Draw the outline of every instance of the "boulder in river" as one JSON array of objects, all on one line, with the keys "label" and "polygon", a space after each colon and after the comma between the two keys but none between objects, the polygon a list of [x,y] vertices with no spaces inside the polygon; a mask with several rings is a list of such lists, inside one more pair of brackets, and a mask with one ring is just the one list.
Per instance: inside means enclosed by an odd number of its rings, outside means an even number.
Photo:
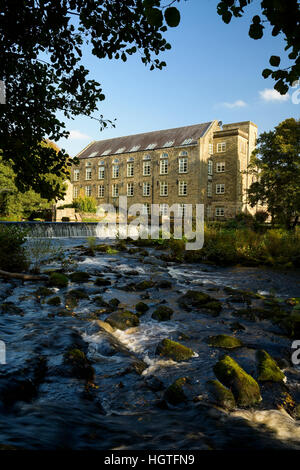
[{"label": "boulder in river", "polygon": [[69,280],[67,276],[61,273],[55,272],[51,272],[50,274],[49,281],[49,285],[54,287],[63,288],[68,286]]},{"label": "boulder in river", "polygon": [[74,282],[79,283],[84,282],[88,282],[90,278],[90,274],[89,274],[86,272],[80,271],[76,271],[78,272],[71,273],[69,276],[71,281]]},{"label": "boulder in river", "polygon": [[284,381],[285,377],[284,373],[281,371],[276,362],[265,350],[260,350],[256,352],[258,363],[258,373],[259,371],[258,380],[261,382],[269,381],[274,382],[280,382]]},{"label": "boulder in river", "polygon": [[189,348],[179,343],[166,338],[165,337],[158,345],[156,349],[156,355],[168,358],[178,362],[183,361],[190,359],[194,355],[193,351]]},{"label": "boulder in river", "polygon": [[227,355],[226,354],[214,367],[214,373],[220,382],[231,390],[238,405],[243,406],[251,406],[261,401],[260,388],[255,379],[245,372],[234,359]]},{"label": "boulder in river", "polygon": [[189,290],[182,296],[178,300],[179,305],[183,308],[188,311],[194,308],[208,309],[218,314],[222,308],[220,301],[215,299],[208,294],[200,291],[193,290]]},{"label": "boulder in river", "polygon": [[166,321],[170,320],[172,315],[173,315],[173,309],[167,306],[163,305],[157,307],[155,311],[153,312],[152,317],[154,319],[160,321]]},{"label": "boulder in river", "polygon": [[149,310],[149,306],[145,303],[141,301],[137,303],[135,307],[136,311],[139,316],[143,314]]},{"label": "boulder in river", "polygon": [[227,349],[232,349],[237,348],[243,346],[243,343],[237,338],[236,337],[223,334],[219,334],[221,335],[211,336],[208,338],[208,342],[210,346],[222,348]]},{"label": "boulder in river", "polygon": [[125,330],[129,328],[138,326],[139,324],[139,320],[138,316],[133,313],[129,311],[119,311],[113,313],[106,318],[106,322],[108,323],[114,328],[121,330]]},{"label": "boulder in river", "polygon": [[167,388],[165,392],[164,397],[170,404],[175,405],[184,402],[187,398],[184,392],[183,387],[184,386],[186,382],[186,377],[181,377],[183,378],[179,378]]},{"label": "boulder in river", "polygon": [[211,380],[207,382],[207,384],[208,388],[216,404],[225,409],[226,409],[230,410],[235,408],[236,404],[235,399],[232,392],[218,381],[219,380]]}]

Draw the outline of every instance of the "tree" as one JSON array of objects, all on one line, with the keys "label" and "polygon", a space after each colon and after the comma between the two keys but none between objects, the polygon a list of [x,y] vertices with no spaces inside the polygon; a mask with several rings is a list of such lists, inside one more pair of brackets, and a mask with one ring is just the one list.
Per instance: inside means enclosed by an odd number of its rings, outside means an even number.
[{"label": "tree", "polygon": [[[288,57],[292,62],[291,66],[285,69],[281,69],[273,70],[268,68],[263,70],[262,74],[264,78],[272,77],[276,82],[274,87],[280,94],[285,94],[293,83],[299,79],[300,73],[300,36],[299,31],[300,17],[299,0],[262,0],[260,3],[260,13],[254,16],[250,25],[249,32],[250,37],[257,40],[263,37],[265,27],[264,22],[272,26],[272,35],[277,36],[283,34],[286,45],[285,50],[290,50]],[[233,17],[242,17],[247,6],[252,3],[252,0],[223,0],[218,3],[217,12],[221,15],[224,22],[228,24]],[[272,55],[269,61],[271,66],[278,68],[281,61],[281,57]]]},{"label": "tree", "polygon": [[[46,199],[29,187],[27,191],[23,193],[20,192],[16,184],[16,176],[13,170],[12,163],[5,161],[0,156],[0,215],[9,216],[16,218],[28,218],[32,213],[42,211],[51,208],[51,203]],[[53,195],[53,202],[57,201],[65,193],[66,187],[64,177],[59,177],[52,173],[50,168],[47,173],[42,176],[46,185],[50,187]],[[50,147],[59,153],[59,148],[51,142],[46,142],[41,145],[44,147]]]},{"label": "tree", "polygon": [[257,147],[252,156],[249,172],[256,177],[257,181],[253,182],[248,191],[249,204],[253,207],[258,203],[266,204],[273,221],[283,224],[289,229],[296,225],[300,214],[300,121],[291,118],[284,121],[277,126],[274,131],[262,133],[258,139],[257,143]]},{"label": "tree", "polygon": [[[57,152],[52,148],[41,145],[47,135],[53,142],[68,135],[63,122],[58,119],[57,112],[61,111],[67,119],[82,114],[92,117],[99,104],[105,97],[98,82],[88,78],[89,71],[81,64],[82,46],[88,42],[95,57],[126,60],[129,55],[140,52],[142,62],[152,69],[156,68],[160,69],[167,64],[152,56],[171,48],[163,36],[168,26],[174,27],[179,24],[180,16],[172,1],[169,6],[161,6],[161,0],[2,0],[0,11],[0,79],[6,83],[6,105],[0,105],[0,145],[4,160],[13,162],[13,169],[16,174],[15,183],[22,192],[31,187],[49,200],[53,198],[52,186],[48,184],[45,176],[50,170],[59,177],[69,177],[69,163],[64,151]],[[101,115],[98,119],[102,127],[106,127],[108,123]]]}]

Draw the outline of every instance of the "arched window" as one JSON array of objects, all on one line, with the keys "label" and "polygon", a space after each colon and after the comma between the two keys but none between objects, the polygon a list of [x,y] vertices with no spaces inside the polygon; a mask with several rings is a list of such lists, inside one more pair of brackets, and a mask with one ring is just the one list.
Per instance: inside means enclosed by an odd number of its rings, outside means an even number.
[{"label": "arched window", "polygon": [[149,154],[145,154],[147,155],[144,155],[143,159],[144,161],[147,160],[151,160],[151,156]]},{"label": "arched window", "polygon": [[168,153],[164,152],[160,155],[160,158],[168,158]]},{"label": "arched window", "polygon": [[180,154],[180,156],[188,156],[188,152],[186,151],[181,151]]}]

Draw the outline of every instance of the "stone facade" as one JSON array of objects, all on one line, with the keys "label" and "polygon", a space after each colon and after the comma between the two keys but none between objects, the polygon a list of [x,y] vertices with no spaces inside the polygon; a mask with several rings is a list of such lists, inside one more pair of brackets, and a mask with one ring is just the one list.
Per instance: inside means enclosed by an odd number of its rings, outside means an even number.
[{"label": "stone facade", "polygon": [[[139,203],[146,205],[157,204],[204,204],[206,216],[209,220],[222,220],[233,217],[241,211],[249,211],[245,196],[247,187],[250,183],[247,175],[243,173],[246,169],[256,141],[257,126],[249,121],[224,125],[216,120],[202,125],[183,128],[155,132],[105,141],[93,142],[78,155],[81,164],[72,167],[72,175],[73,199],[82,195],[93,196],[99,204],[108,203],[118,206],[118,196],[128,197],[128,205]],[[150,141],[164,142],[164,138],[167,145],[158,144],[152,149]],[[113,146],[118,149],[109,153]],[[126,147],[129,137],[131,144]],[[193,137],[188,140],[189,132]],[[117,188],[119,194],[113,192]]]}]

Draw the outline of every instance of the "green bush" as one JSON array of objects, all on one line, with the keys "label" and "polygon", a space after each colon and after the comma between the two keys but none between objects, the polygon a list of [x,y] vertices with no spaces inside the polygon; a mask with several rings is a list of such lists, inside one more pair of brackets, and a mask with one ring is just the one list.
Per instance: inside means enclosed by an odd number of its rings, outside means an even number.
[{"label": "green bush", "polygon": [[97,203],[96,199],[92,197],[84,196],[85,197],[80,197],[75,200],[73,204],[73,205],[78,211],[88,213],[96,213],[97,209]]},{"label": "green bush", "polygon": [[24,246],[23,246],[26,240],[27,231],[21,228],[14,226],[9,226],[4,224],[0,224],[0,269],[5,270],[11,272],[22,272],[29,268],[29,264]]}]

